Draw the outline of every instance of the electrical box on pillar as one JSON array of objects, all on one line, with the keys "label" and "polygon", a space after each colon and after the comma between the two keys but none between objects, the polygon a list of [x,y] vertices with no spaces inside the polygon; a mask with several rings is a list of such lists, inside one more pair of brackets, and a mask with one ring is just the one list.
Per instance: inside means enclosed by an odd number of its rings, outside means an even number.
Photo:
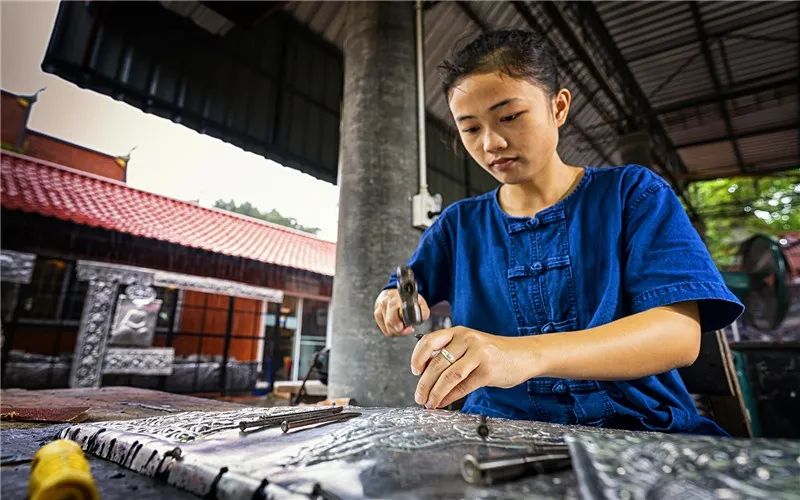
[{"label": "electrical box on pillar", "polygon": [[422,0],[417,0],[415,4],[416,14],[416,26],[415,30],[416,38],[417,98],[417,105],[419,157],[419,192],[412,197],[412,223],[413,227],[424,230],[431,225],[442,209],[442,198],[440,194],[431,194],[428,189],[427,180],[425,129],[424,69],[423,30],[422,18],[423,14]]},{"label": "electrical box on pillar", "polygon": [[442,198],[440,194],[431,194],[426,190],[422,191],[412,197],[412,225],[416,228],[424,230],[431,225],[437,216],[441,213],[442,207]]}]

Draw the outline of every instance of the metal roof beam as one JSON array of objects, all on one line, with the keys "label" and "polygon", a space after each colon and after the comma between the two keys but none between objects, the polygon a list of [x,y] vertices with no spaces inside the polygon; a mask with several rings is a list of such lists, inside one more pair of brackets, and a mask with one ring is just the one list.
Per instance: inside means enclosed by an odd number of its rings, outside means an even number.
[{"label": "metal roof beam", "polygon": [[703,173],[691,173],[683,175],[683,179],[688,183],[712,180],[723,178],[738,177],[763,177],[782,173],[787,171],[800,169],[800,163],[791,163],[789,164],[783,164],[775,166],[767,167],[742,173],[734,171],[725,173],[721,172]]},{"label": "metal roof beam", "polygon": [[[561,9],[566,9],[582,21],[585,29],[598,43],[598,48],[602,53],[600,58],[602,62],[604,56],[609,67],[601,67],[603,75],[613,75],[625,96],[627,102],[621,115],[629,119],[629,124],[637,128],[648,132],[653,142],[653,154],[655,159],[661,166],[664,174],[674,186],[684,202],[690,217],[697,222],[701,221],[687,194],[681,174],[689,171],[678,153],[669,136],[653,111],[650,103],[601,19],[599,14],[591,2],[572,2],[560,4],[546,1],[542,7],[568,42],[582,46],[582,53],[588,53],[579,36],[568,23]],[[596,55],[588,55],[592,61],[598,59]]]},{"label": "metal roof beam", "polygon": [[799,39],[788,37],[782,37],[759,35],[740,34],[736,35],[728,35],[724,38],[732,39],[736,40],[736,39],[752,41],[761,41],[779,43],[791,44],[795,44],[800,43]]},{"label": "metal roof beam", "polygon": [[[554,54],[557,60],[559,67],[564,68],[569,74],[571,79],[585,96],[587,96],[586,103],[592,106],[606,122],[616,122],[615,118],[609,119],[608,111],[604,109],[592,98],[597,91],[590,90],[582,81],[575,72],[571,65],[566,64],[564,57],[558,50],[554,50]],[[546,32],[530,11],[525,2],[515,1],[512,4],[520,15],[534,31],[545,35]],[[578,124],[573,121],[569,125],[580,134],[582,138],[588,142],[601,158],[605,162],[610,163],[610,154],[604,151],[602,147]]]},{"label": "metal roof beam", "polygon": [[[572,128],[591,146],[604,162],[610,163],[610,156],[588,133],[585,129],[573,121],[568,125]],[[469,2],[463,1],[458,1],[456,5],[484,32],[490,31],[488,24],[479,17],[469,5]],[[530,26],[540,32],[544,32],[527,9],[522,2],[515,2],[523,5],[514,5],[517,9],[526,20]],[[587,96],[594,96],[595,92],[588,92],[583,83],[572,73],[572,79],[585,92]],[[586,101],[594,106],[602,115],[604,110],[597,109],[597,104],[592,102],[591,98]],[[556,51],[556,58],[564,58]],[[560,64],[561,67],[568,67],[564,64]],[[525,13],[520,12],[521,8]],[[563,63],[563,60],[559,62]]]},{"label": "metal roof beam", "polygon": [[577,131],[581,136],[598,154],[601,158],[607,165],[611,163],[609,155],[602,148],[583,128],[573,121],[569,125]]},{"label": "metal roof beam", "polygon": [[698,35],[704,60],[717,97],[716,101],[724,122],[727,134],[731,139],[733,151],[740,169],[743,172],[747,170],[739,145],[735,138],[732,121],[724,99],[722,99],[722,87],[718,77],[716,66],[709,45],[707,33],[703,24],[702,17],[698,6],[696,2],[690,2],[689,5],[696,31]]},{"label": "metal roof beam", "polygon": [[[548,16],[560,33],[565,39],[582,64],[586,67],[594,79],[612,102],[621,116],[626,114],[626,106],[619,98],[607,78],[605,73],[595,62],[594,58],[588,51],[581,42],[577,34],[571,27],[559,9],[552,3],[546,2],[541,5]],[[515,5],[521,2],[514,2]]]},{"label": "metal roof beam", "polygon": [[461,10],[467,15],[471,21],[475,24],[484,32],[489,31],[490,29],[486,22],[481,19],[474,11],[469,5],[469,2],[465,1],[457,1],[456,3]]},{"label": "metal roof beam", "polygon": [[[728,90],[723,90],[721,94],[715,93],[675,102],[654,108],[657,114],[665,114],[715,103],[720,98],[724,100],[729,100],[748,96],[771,90],[777,90],[786,87],[795,88],[799,76],[794,76],[776,81],[754,85],[744,86],[740,84]],[[787,74],[783,70],[780,75]]]},{"label": "metal roof beam", "polygon": [[675,147],[681,149],[728,141],[735,141],[739,139],[788,131],[798,130],[800,127],[800,121],[796,121],[791,123],[759,128],[760,129],[744,132],[740,132],[712,138],[678,144]]},{"label": "metal roof beam", "polygon": [[[611,115],[609,111],[600,106],[593,98],[597,90],[590,89],[578,76],[573,68],[573,64],[568,64],[563,54],[556,50],[554,52],[559,67],[564,69],[581,92],[587,97],[586,102],[593,107],[606,123],[619,123],[617,117]],[[548,33],[531,12],[525,2],[515,0],[512,4],[520,15],[534,31],[543,34]],[[625,129],[620,125],[617,132],[623,133]]]},{"label": "metal roof beam", "polygon": [[[792,15],[794,7],[793,2],[776,2],[775,9],[761,12],[751,15],[741,17],[737,16],[735,21],[726,23],[708,32],[708,37],[711,38],[723,37],[731,32],[748,28],[766,22],[772,21],[776,18]],[[697,38],[691,34],[684,36],[673,38],[663,43],[650,47],[645,46],[638,50],[629,50],[626,59],[630,65],[637,61],[662,54],[664,52],[689,46],[698,42]]]}]

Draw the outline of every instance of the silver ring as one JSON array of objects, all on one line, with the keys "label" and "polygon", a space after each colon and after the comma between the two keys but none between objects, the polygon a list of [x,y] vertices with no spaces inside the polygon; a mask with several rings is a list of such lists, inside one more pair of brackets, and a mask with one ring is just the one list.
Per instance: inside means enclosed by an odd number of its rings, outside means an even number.
[{"label": "silver ring", "polygon": [[454,357],[452,353],[443,348],[444,349],[441,349],[440,353],[451,365],[455,363],[456,362],[456,358]]}]

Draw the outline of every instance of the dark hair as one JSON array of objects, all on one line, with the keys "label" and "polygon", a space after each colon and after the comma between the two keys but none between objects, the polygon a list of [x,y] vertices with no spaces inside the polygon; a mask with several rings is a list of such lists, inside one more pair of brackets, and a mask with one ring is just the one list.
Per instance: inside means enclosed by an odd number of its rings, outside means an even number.
[{"label": "dark hair", "polygon": [[552,98],[560,89],[558,72],[552,47],[545,37],[531,32],[519,30],[488,31],[478,37],[441,64],[439,68],[442,80],[442,88],[446,96],[459,79],[471,74],[484,74],[494,72],[499,72],[515,78],[523,78],[540,87]]}]

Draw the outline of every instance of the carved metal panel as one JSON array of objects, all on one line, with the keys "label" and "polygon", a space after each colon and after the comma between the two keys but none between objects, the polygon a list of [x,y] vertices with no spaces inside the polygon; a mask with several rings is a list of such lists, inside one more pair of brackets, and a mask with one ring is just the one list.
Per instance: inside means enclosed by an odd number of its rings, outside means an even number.
[{"label": "carved metal panel", "polygon": [[221,279],[157,271],[154,278],[154,285],[159,286],[171,287],[232,296],[260,299],[265,301],[281,303],[283,299],[283,291],[264,287],[259,287]]},{"label": "carved metal panel", "polygon": [[162,300],[154,299],[155,291],[149,287],[143,287],[153,294],[144,298],[130,295],[135,292],[130,285],[125,294],[119,295],[117,302],[115,316],[108,345],[135,347],[150,347],[152,343],[159,312],[162,304]]},{"label": "carved metal panel", "polygon": [[145,349],[127,348],[108,348],[103,363],[102,374],[109,374],[167,375],[173,374],[174,348],[149,348]]},{"label": "carved metal panel", "polygon": [[22,284],[29,284],[31,280],[35,263],[36,255],[32,254],[8,250],[2,250],[0,253],[0,280],[8,282]]},{"label": "carved metal panel", "polygon": [[153,277],[154,271],[148,269],[129,266],[118,265],[92,261],[84,261],[82,260],[77,262],[76,271],[78,280],[111,282],[123,285],[130,285],[135,284],[149,286],[153,286]]},{"label": "carved metal panel", "polygon": [[[142,374],[161,373],[167,369],[159,366],[164,359],[163,355],[155,354],[151,365],[144,361],[144,350],[135,357],[125,356],[118,352],[113,360],[103,363],[108,345],[149,346],[152,342],[152,335],[160,302],[155,299],[155,293],[151,286],[164,286],[259,299],[272,302],[283,302],[283,291],[212,278],[157,271],[141,268],[88,261],[79,261],[76,270],[78,279],[90,282],[81,322],[70,379],[70,387],[99,387],[102,373],[138,373]],[[114,307],[113,301],[119,285],[127,286],[125,294],[121,295],[113,323],[110,315]]]},{"label": "carved metal panel", "polygon": [[703,436],[668,436],[656,434],[631,435],[582,433],[569,438],[573,464],[580,480],[581,492],[586,499],[670,500],[687,498],[702,499],[727,498],[800,499],[800,441],[784,439],[722,439]]},{"label": "carved metal panel", "polygon": [[144,269],[122,266],[116,266],[99,262],[79,261],[76,268],[78,279],[90,281],[80,325],[70,377],[70,387],[99,387],[101,380],[101,369],[106,350],[111,322],[111,314],[117,294],[117,285],[141,285],[150,286],[152,282],[152,272]]}]

